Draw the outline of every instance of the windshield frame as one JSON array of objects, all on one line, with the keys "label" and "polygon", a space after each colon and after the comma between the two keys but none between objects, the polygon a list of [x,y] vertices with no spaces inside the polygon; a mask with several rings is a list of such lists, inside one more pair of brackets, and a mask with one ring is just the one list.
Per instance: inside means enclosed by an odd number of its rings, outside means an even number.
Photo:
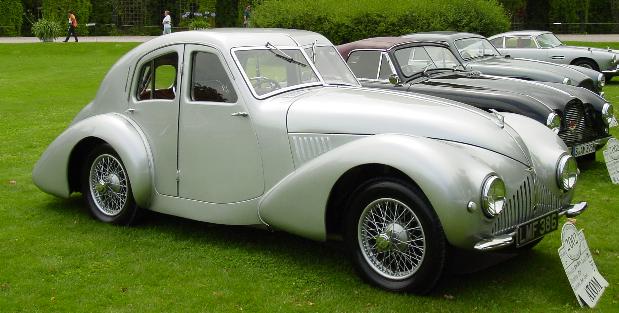
[{"label": "windshield frame", "polygon": [[478,59],[485,57],[489,57],[490,55],[487,56],[485,55],[480,56],[476,57],[465,58],[462,54],[460,49],[457,44],[458,41],[466,40],[471,39],[477,39],[481,41],[485,41],[492,49],[495,53],[494,56],[499,56],[500,58],[501,54],[498,50],[487,38],[483,37],[462,37],[464,38],[460,38],[453,40],[453,45],[459,56],[465,61],[470,61]]},{"label": "windshield frame", "polygon": [[[258,94],[251,83],[249,78],[236,54],[239,51],[262,50],[272,51],[273,49],[266,46],[259,46],[237,47],[231,49],[231,55],[235,63],[247,86],[254,98],[261,100],[292,90],[318,86],[327,86],[327,84],[314,64],[306,53],[303,47],[299,46],[273,46],[280,50],[298,50],[301,52],[309,66],[317,77],[319,81],[315,82],[299,84],[278,89],[271,92],[260,95]],[[276,50],[275,53],[279,53]]]}]

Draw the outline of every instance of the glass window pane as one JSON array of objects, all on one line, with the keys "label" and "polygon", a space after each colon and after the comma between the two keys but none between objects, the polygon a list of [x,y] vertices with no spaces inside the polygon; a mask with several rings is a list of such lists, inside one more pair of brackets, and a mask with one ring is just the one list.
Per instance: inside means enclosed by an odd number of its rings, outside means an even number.
[{"label": "glass window pane", "polygon": [[176,95],[177,74],[178,64],[178,55],[175,53],[170,53],[156,58],[144,64],[140,70],[140,74],[138,78],[138,85],[137,96],[138,100],[163,99],[174,99]]},{"label": "glass window pane", "polygon": [[390,75],[394,74],[391,68],[390,63],[390,59],[384,54],[383,53],[381,60],[381,64],[379,72],[379,79],[384,80],[388,80]]},{"label": "glass window pane", "polygon": [[409,47],[397,50],[396,50],[394,54],[404,76],[409,77],[416,73],[423,71],[426,69],[431,69],[436,67],[430,57],[426,51],[423,47]]},{"label": "glass window pane", "polygon": [[490,39],[491,44],[497,48],[502,48],[503,46],[503,38],[505,37],[498,37],[491,40]]},{"label": "glass window pane", "polygon": [[426,46],[425,48],[428,53],[436,66],[436,67],[441,68],[448,68],[452,69],[460,64],[456,58],[451,51],[446,48],[442,47],[434,46]]},{"label": "glass window pane", "polygon": [[356,77],[360,78],[371,79],[376,79],[378,75],[378,70],[381,51],[353,51],[350,55],[347,62]]},{"label": "glass window pane", "polygon": [[192,66],[191,89],[191,99],[195,101],[225,102],[232,103],[237,102],[237,96],[234,90],[227,74],[219,58],[215,54],[206,52],[197,52],[193,54]]}]

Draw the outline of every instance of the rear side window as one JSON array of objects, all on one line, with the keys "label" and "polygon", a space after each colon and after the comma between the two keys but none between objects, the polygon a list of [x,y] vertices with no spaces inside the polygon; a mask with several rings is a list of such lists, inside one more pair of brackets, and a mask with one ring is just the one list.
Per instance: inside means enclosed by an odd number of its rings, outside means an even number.
[{"label": "rear side window", "polygon": [[194,52],[192,58],[191,93],[191,99],[194,101],[220,102],[233,103],[237,102],[237,96],[234,90],[227,74],[219,58],[215,54],[207,52]]},{"label": "rear side window", "polygon": [[347,62],[356,77],[360,78],[371,79],[377,79],[378,75],[379,65],[381,55],[381,51],[353,51],[350,55]]},{"label": "rear side window", "polygon": [[140,70],[138,78],[139,79],[136,97],[140,101],[156,99],[175,99],[176,95],[178,66],[178,56],[175,52],[160,56],[143,64]]},{"label": "rear side window", "polygon": [[505,41],[505,47],[508,48],[537,48],[536,44],[530,36],[520,36],[516,37],[507,37]]}]

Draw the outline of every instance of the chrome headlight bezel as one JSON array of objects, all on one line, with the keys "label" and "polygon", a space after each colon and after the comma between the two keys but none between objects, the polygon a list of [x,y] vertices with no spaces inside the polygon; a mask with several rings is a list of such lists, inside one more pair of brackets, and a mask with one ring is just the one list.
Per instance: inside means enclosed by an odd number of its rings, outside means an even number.
[{"label": "chrome headlight bezel", "polygon": [[612,119],[614,116],[614,112],[613,105],[609,103],[605,103],[603,106],[602,111],[602,118],[606,125],[608,125],[611,123]]},{"label": "chrome headlight bezel", "polygon": [[490,174],[484,181],[482,185],[481,201],[482,211],[486,217],[491,218],[498,216],[503,210],[505,203],[506,189],[503,180],[496,175]]},{"label": "chrome headlight bezel", "polygon": [[598,87],[600,88],[604,87],[606,82],[605,79],[605,74],[604,76],[601,72],[598,76]]},{"label": "chrome headlight bezel", "polygon": [[578,167],[575,158],[571,155],[565,154],[560,157],[557,163],[557,168],[556,172],[557,178],[557,183],[559,188],[565,191],[569,191],[574,188],[578,179],[579,173]]},{"label": "chrome headlight bezel", "polygon": [[562,83],[567,85],[571,85],[572,83],[571,79],[567,77],[565,77],[562,82]]},{"label": "chrome headlight bezel", "polygon": [[553,112],[552,112],[547,116],[546,125],[546,126],[552,130],[555,134],[558,134],[560,130],[561,126],[561,118],[557,113]]}]

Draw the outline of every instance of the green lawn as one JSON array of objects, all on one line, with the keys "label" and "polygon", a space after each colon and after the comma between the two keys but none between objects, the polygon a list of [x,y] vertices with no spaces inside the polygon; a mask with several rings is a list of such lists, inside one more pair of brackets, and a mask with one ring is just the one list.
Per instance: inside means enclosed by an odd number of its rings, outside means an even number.
[{"label": "green lawn", "polygon": [[[32,184],[30,175],[34,164],[45,148],[68,124],[76,113],[93,98],[106,70],[124,53],[137,44],[91,43],[67,44],[0,44],[0,301],[0,312],[221,312],[225,311],[300,312],[474,312],[542,312],[587,311],[579,308],[562,268],[557,252],[560,242],[559,231],[551,234],[531,252],[505,261],[487,269],[468,274],[456,273],[446,274],[432,295],[422,296],[385,292],[363,283],[354,272],[339,243],[318,243],[283,233],[272,233],[248,228],[219,226],[155,214],[149,216],[140,226],[129,228],[106,225],[90,218],[80,195],[64,200],[42,193]],[[598,307],[600,312],[617,312],[619,307],[619,233],[617,229],[619,202],[619,187],[611,184],[599,152],[597,162],[583,170],[576,200],[589,201],[590,208],[576,223],[584,230],[600,271],[611,284]],[[607,99],[619,106],[619,77],[605,88]],[[458,259],[454,266],[471,268],[473,264],[498,257],[488,256],[482,260]],[[616,127],[612,134],[619,136]]]}]

